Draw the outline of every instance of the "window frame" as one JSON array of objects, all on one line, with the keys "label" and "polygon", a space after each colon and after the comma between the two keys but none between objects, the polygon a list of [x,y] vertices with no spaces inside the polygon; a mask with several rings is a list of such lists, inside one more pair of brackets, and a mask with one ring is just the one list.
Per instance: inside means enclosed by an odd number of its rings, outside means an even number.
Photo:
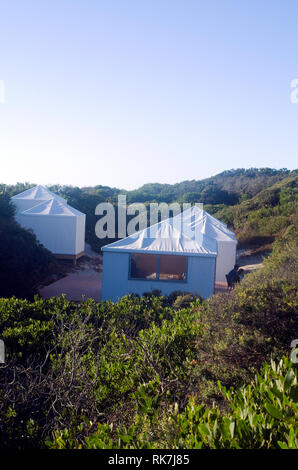
[{"label": "window frame", "polygon": [[[160,282],[179,283],[179,284],[188,282],[188,256],[184,255],[173,255],[165,253],[161,254],[153,253],[130,253],[129,256],[128,276],[128,280],[147,282]],[[184,257],[186,261],[186,265],[185,272],[186,276],[185,279],[179,279],[181,280],[173,279],[161,279],[159,278],[160,272],[160,258],[162,255],[173,256],[182,256]],[[132,277],[131,272],[131,261],[133,254],[154,255],[156,256],[156,279],[140,278]]]}]

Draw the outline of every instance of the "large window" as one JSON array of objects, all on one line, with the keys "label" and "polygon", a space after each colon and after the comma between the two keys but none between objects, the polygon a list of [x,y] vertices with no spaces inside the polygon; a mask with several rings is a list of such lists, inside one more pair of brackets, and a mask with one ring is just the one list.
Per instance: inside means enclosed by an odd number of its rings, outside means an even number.
[{"label": "large window", "polygon": [[130,277],[140,279],[157,279],[157,255],[147,254],[131,254],[130,269]]},{"label": "large window", "polygon": [[186,281],[187,275],[187,257],[179,255],[166,255],[144,254],[132,254],[130,257],[130,278],[136,279],[140,279],[168,281]]},{"label": "large window", "polygon": [[160,255],[159,278],[161,280],[186,280],[187,268],[186,257],[184,256],[164,255]]}]

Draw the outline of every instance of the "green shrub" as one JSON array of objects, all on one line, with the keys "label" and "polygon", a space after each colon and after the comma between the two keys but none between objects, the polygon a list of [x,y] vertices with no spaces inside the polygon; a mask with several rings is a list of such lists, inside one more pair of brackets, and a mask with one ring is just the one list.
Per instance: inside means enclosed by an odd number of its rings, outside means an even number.
[{"label": "green shrub", "polygon": [[177,404],[169,406],[160,413],[161,398],[157,383],[152,382],[145,386],[141,386],[135,396],[138,403],[137,413],[133,418],[134,423],[127,427],[116,427],[111,424],[100,424],[96,432],[86,437],[83,443],[75,439],[67,429],[56,433],[53,441],[47,441],[48,447],[61,449],[70,448],[109,448],[132,449],[149,448],[194,449],[298,449],[298,393],[297,370],[285,356],[279,363],[265,364],[261,372],[257,374],[253,382],[236,390],[232,388],[228,390],[219,383],[219,389],[227,403],[229,411],[223,412],[216,406],[209,407],[203,404],[197,404],[195,399],[190,399],[184,411],[180,412]]}]

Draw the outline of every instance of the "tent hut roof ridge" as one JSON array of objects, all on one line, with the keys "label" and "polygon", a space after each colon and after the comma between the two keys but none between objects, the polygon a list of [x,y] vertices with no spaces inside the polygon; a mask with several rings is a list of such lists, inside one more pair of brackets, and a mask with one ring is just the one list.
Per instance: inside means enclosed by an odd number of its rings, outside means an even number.
[{"label": "tent hut roof ridge", "polygon": [[13,200],[24,199],[49,200],[48,199],[56,198],[58,201],[65,202],[67,201],[60,196],[54,193],[45,187],[41,185],[36,186],[28,189],[12,197]]},{"label": "tent hut roof ridge", "polygon": [[36,205],[31,208],[26,210],[21,213],[22,215],[31,216],[43,216],[41,215],[50,216],[73,216],[71,217],[79,216],[83,216],[84,214],[74,208],[70,206],[65,202],[60,201],[55,198],[47,200]]}]

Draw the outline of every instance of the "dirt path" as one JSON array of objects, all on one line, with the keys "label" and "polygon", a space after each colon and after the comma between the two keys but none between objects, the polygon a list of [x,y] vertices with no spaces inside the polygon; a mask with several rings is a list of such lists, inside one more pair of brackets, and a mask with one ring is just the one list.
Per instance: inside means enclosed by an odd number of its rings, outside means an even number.
[{"label": "dirt path", "polygon": [[267,257],[269,254],[269,252],[261,253],[253,249],[239,249],[241,250],[237,250],[237,254],[236,258],[237,262],[240,266],[245,272],[245,274],[252,271],[262,268],[263,264],[263,259]]}]

